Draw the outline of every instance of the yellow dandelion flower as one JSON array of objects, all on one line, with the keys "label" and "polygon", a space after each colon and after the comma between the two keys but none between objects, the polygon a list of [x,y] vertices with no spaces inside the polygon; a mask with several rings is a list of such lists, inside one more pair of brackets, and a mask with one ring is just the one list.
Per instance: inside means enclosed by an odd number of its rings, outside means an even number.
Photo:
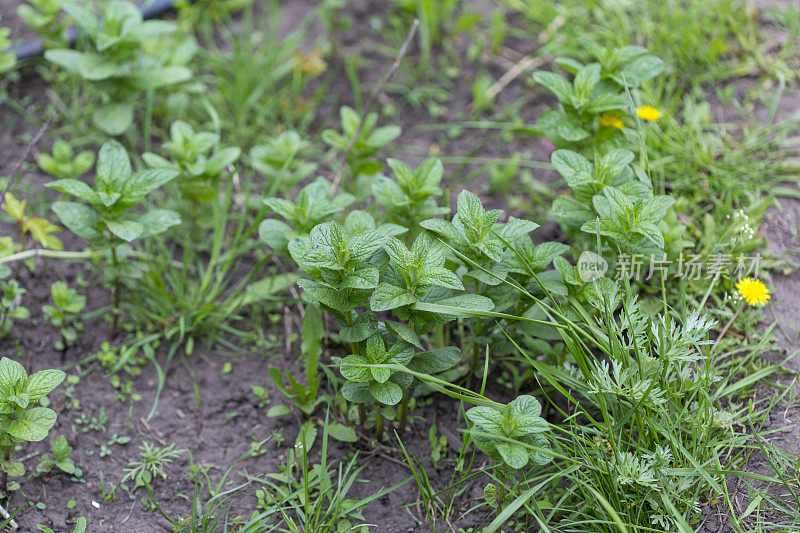
[{"label": "yellow dandelion flower", "polygon": [[748,305],[753,306],[764,306],[771,297],[771,296],[767,287],[761,280],[746,277],[737,282],[736,287],[738,292]]},{"label": "yellow dandelion flower", "polygon": [[599,116],[599,125],[602,126],[613,127],[621,130],[625,127],[621,119],[611,114],[604,113]]},{"label": "yellow dandelion flower", "polygon": [[659,110],[651,106],[646,105],[637,108],[637,114],[641,119],[649,121],[656,121],[661,118],[662,114]]}]

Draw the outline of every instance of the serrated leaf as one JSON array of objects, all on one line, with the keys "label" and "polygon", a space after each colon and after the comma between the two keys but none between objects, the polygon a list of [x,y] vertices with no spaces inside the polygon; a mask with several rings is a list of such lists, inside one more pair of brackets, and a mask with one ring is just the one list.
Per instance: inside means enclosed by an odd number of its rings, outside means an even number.
[{"label": "serrated leaf", "polygon": [[18,414],[17,419],[7,421],[4,426],[5,431],[13,437],[22,441],[32,442],[43,440],[56,421],[56,414],[52,409],[41,407],[35,407],[26,410]]},{"label": "serrated leaf", "polygon": [[391,381],[387,381],[384,383],[373,381],[369,385],[369,391],[373,398],[384,405],[395,405],[402,400],[403,392],[400,386]]},{"label": "serrated leaf", "polygon": [[375,312],[388,311],[400,307],[413,304],[417,301],[416,297],[410,293],[407,289],[386,284],[381,284],[374,291],[370,299],[370,308]]}]

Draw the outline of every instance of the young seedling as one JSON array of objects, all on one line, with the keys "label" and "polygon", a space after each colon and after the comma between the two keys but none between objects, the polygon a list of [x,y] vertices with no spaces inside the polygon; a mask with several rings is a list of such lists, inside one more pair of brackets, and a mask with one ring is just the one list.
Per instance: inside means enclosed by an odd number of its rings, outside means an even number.
[{"label": "young seedling", "polygon": [[62,351],[73,344],[77,338],[79,332],[83,330],[83,325],[80,315],[86,304],[86,297],[80,294],[74,289],[68,287],[64,282],[58,281],[51,286],[51,294],[54,306],[45,305],[42,309],[46,319],[54,326],[59,328],[61,333],[61,339],[55,343],[55,349]]},{"label": "young seedling", "polygon": [[41,153],[37,159],[37,163],[40,169],[58,179],[78,179],[81,175],[90,170],[95,160],[95,155],[92,151],[86,150],[75,155],[72,146],[68,143],[59,139],[54,142],[53,146],[52,155],[45,153]]},{"label": "young seedling", "polygon": [[179,215],[173,211],[162,209],[153,209],[140,214],[132,211],[148,194],[176,177],[180,172],[169,169],[150,169],[133,172],[128,155],[123,147],[115,141],[109,141],[102,146],[99,152],[95,179],[92,187],[77,179],[62,179],[50,182],[47,186],[75,197],[83,202],[59,201],[53,203],[52,208],[62,223],[97,249],[109,255],[114,294],[113,303],[114,308],[113,329],[118,330],[121,311],[122,272],[119,254],[127,249],[121,245],[162,232],[181,222]]},{"label": "young seedling", "polygon": [[29,377],[21,364],[4,356],[0,362],[0,467],[2,471],[0,489],[5,496],[8,489],[8,476],[22,476],[26,472],[21,462],[12,460],[12,453],[18,443],[40,441],[44,439],[56,421],[56,413],[51,409],[35,405],[59,385],[65,379],[65,372],[55,369],[40,370]]},{"label": "young seedling", "polygon": [[81,477],[82,473],[81,469],[76,466],[70,457],[74,449],[68,443],[66,439],[62,434],[55,438],[51,447],[52,459],[48,454],[43,455],[38,464],[35,471],[36,476],[52,472],[55,467],[63,472],[76,477]]},{"label": "young seedling", "polygon": [[523,394],[501,408],[482,406],[473,407],[467,411],[466,416],[473,424],[469,434],[473,444],[499,464],[497,471],[501,482],[499,487],[489,483],[484,490],[484,495],[488,503],[500,511],[514,494],[506,494],[505,483],[514,479],[515,473],[530,463],[540,465],[550,463],[549,447],[548,440],[541,434],[550,430],[549,424],[539,416],[542,407],[535,398]]},{"label": "young seedling", "polygon": [[159,475],[164,479],[168,478],[164,468],[174,460],[188,451],[185,449],[176,449],[174,443],[164,447],[157,447],[146,441],[144,441],[140,447],[140,459],[130,462],[121,481],[122,484],[129,480],[134,482],[131,492],[135,491],[138,487],[144,487],[150,484],[155,476]]}]

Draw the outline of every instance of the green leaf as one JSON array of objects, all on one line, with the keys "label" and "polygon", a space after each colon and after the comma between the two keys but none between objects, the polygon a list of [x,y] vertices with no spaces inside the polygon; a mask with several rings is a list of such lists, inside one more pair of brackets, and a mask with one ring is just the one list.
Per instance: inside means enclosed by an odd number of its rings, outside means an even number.
[{"label": "green leaf", "polygon": [[138,223],[142,225],[143,229],[141,237],[147,237],[161,233],[172,227],[181,224],[181,217],[175,211],[164,209],[153,209],[144,214],[138,219]]},{"label": "green leaf", "polygon": [[379,282],[380,274],[377,268],[366,268],[364,269],[356,270],[351,272],[347,275],[339,286],[340,289],[348,288],[355,289],[372,289],[377,287]]},{"label": "green leaf", "polygon": [[563,176],[569,185],[576,182],[580,183],[591,180],[593,169],[592,163],[582,155],[570,150],[560,149],[553,152],[551,156],[551,163],[556,170]]},{"label": "green leaf", "polygon": [[97,228],[101,219],[99,213],[90,207],[85,205],[74,202],[59,201],[52,204],[51,208],[62,223],[74,233],[92,244],[98,245],[106,241],[102,233]]},{"label": "green leaf", "polygon": [[533,80],[544,86],[549,90],[563,103],[569,103],[573,92],[573,86],[566,79],[559,75],[551,72],[543,71],[538,71],[533,74]]},{"label": "green leaf", "polygon": [[63,371],[56,369],[46,369],[35,373],[29,377],[25,386],[25,390],[30,396],[33,402],[48,394],[53,390],[65,379],[66,375]]},{"label": "green leaf", "polygon": [[95,204],[100,201],[96,192],[84,182],[74,179],[63,179],[50,182],[46,184],[47,187],[75,196],[85,201]]},{"label": "green leaf", "polygon": [[370,308],[375,312],[379,312],[391,310],[396,308],[415,303],[418,299],[406,289],[387,284],[381,284],[374,291],[370,299]]},{"label": "green leaf", "polygon": [[178,170],[166,169],[147,169],[133,174],[124,182],[124,186],[122,190],[123,200],[127,208],[137,204],[149,193],[167,183],[179,175]]},{"label": "green leaf", "polygon": [[12,477],[22,477],[25,473],[25,469],[23,463],[18,461],[12,461],[8,460],[0,459],[0,469],[7,474]]},{"label": "green leaf", "polygon": [[529,457],[526,448],[519,444],[506,442],[501,442],[496,445],[496,448],[503,460],[507,465],[514,469],[521,469],[528,463]]},{"label": "green leaf", "polygon": [[335,310],[345,312],[350,310],[350,306],[341,293],[336,289],[326,284],[305,279],[301,279],[297,283],[308,295],[323,304]]},{"label": "green leaf", "polygon": [[259,239],[265,242],[271,249],[279,251],[285,251],[289,242],[292,231],[291,227],[281,221],[274,219],[265,219],[259,226],[258,231]]},{"label": "green leaf", "polygon": [[0,393],[6,396],[11,396],[16,389],[18,384],[21,386],[27,378],[27,374],[21,364],[4,356],[0,362]]},{"label": "green leaf", "polygon": [[142,236],[144,232],[144,228],[142,224],[136,221],[123,219],[121,220],[106,220],[106,225],[111,232],[118,237],[128,242],[130,242]]},{"label": "green leaf", "polygon": [[449,346],[417,354],[413,358],[407,365],[410,370],[423,373],[432,374],[442,372],[451,368],[460,361],[461,355],[459,348]]},{"label": "green leaf", "polygon": [[6,432],[20,441],[26,441],[31,442],[43,440],[56,421],[56,414],[52,409],[41,407],[35,407],[18,414],[18,419],[6,421],[3,428]]},{"label": "green leaf", "polygon": [[387,381],[384,383],[379,383],[374,381],[369,383],[369,391],[375,400],[385,405],[395,405],[402,400],[403,392],[400,386],[391,381]]},{"label": "green leaf", "polygon": [[267,417],[277,417],[287,415],[293,413],[290,407],[286,405],[282,404],[278,404],[270,407],[266,414]]},{"label": "green leaf", "polygon": [[68,443],[66,438],[62,435],[58,435],[54,440],[52,446],[52,452],[54,457],[57,461],[65,459],[69,457],[73,450],[73,449]]},{"label": "green leaf", "polygon": [[360,383],[372,381],[372,374],[369,367],[365,366],[370,364],[370,361],[365,357],[360,355],[352,354],[344,358],[339,365],[339,369],[342,374],[348,381]]},{"label": "green leaf", "polygon": [[665,65],[662,59],[655,56],[649,55],[637,58],[623,67],[622,72],[629,87],[633,88],[663,72]]},{"label": "green leaf", "polygon": [[342,385],[341,391],[346,400],[356,403],[367,403],[372,401],[373,397],[371,394],[367,383],[361,383],[347,382]]},{"label": "green leaf", "polygon": [[347,443],[357,442],[358,438],[356,432],[352,427],[336,422],[328,422],[326,429],[329,436],[341,442],[349,442]]},{"label": "green leaf", "polygon": [[422,350],[422,345],[418,335],[411,327],[401,322],[389,321],[385,321],[385,325],[388,331]]},{"label": "green leaf", "polygon": [[92,115],[92,120],[95,126],[106,134],[113,136],[117,136],[121,135],[130,129],[133,123],[133,105],[121,103],[119,104],[112,104],[100,107],[95,110]]}]

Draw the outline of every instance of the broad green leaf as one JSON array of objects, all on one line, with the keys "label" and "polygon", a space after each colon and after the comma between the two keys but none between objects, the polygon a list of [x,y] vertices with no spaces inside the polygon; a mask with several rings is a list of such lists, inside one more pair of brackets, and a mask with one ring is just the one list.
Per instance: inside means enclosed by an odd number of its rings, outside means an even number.
[{"label": "broad green leaf", "polygon": [[352,354],[344,358],[339,365],[340,372],[348,381],[361,383],[362,382],[368,382],[372,380],[372,374],[369,367],[365,366],[370,364],[370,361],[365,357],[360,355]]},{"label": "broad green leaf", "polygon": [[58,435],[54,440],[52,446],[52,452],[54,457],[57,461],[65,459],[69,457],[73,450],[73,449],[68,443],[66,438],[62,435]]},{"label": "broad green leaf", "polygon": [[95,126],[107,134],[113,136],[117,136],[121,135],[130,129],[133,123],[133,106],[129,104],[121,103],[99,107],[92,113],[92,120]]},{"label": "broad green leaf", "polygon": [[544,86],[554,94],[561,103],[569,103],[573,92],[573,86],[566,79],[559,75],[548,71],[538,71],[533,74],[534,80]]},{"label": "broad green leaf", "polygon": [[4,396],[8,396],[12,395],[15,389],[23,387],[28,375],[21,364],[4,356],[0,362],[0,391]]},{"label": "broad green leaf", "polygon": [[460,360],[461,356],[460,350],[456,347],[449,346],[417,354],[413,358],[407,365],[410,370],[423,373],[432,374],[442,372],[451,368],[457,364]]},{"label": "broad green leaf", "polygon": [[142,225],[143,229],[141,237],[147,237],[161,233],[172,227],[181,223],[181,219],[178,213],[171,210],[163,209],[153,209],[139,217],[138,222]]},{"label": "broad green leaf", "polygon": [[373,381],[369,385],[369,391],[375,400],[385,405],[395,405],[402,400],[403,392],[400,386],[391,381],[387,381],[384,383]]},{"label": "broad green leaf", "polygon": [[35,401],[48,394],[53,390],[65,379],[66,375],[63,371],[56,369],[47,369],[36,372],[29,377],[25,386],[25,391],[30,395],[32,400]]},{"label": "broad green leaf", "polygon": [[56,421],[56,414],[52,409],[41,407],[35,407],[19,413],[17,419],[7,421],[4,426],[5,431],[13,437],[21,441],[26,441],[31,442],[43,440]]},{"label": "broad green leaf", "polygon": [[96,192],[84,182],[74,179],[62,179],[50,182],[46,184],[47,187],[75,196],[83,200],[96,205],[100,201]]},{"label": "broad green leaf", "polygon": [[391,310],[396,308],[415,303],[417,300],[415,296],[410,293],[407,289],[385,284],[381,284],[374,291],[370,299],[370,308],[375,312],[379,312]]},{"label": "broad green leaf", "polygon": [[501,442],[496,445],[496,449],[501,456],[504,462],[513,469],[522,469],[528,462],[529,458],[527,450],[520,444],[505,442]]},{"label": "broad green leaf", "polygon": [[388,331],[417,347],[422,349],[422,345],[418,335],[411,327],[401,322],[389,321],[385,321],[385,325]]},{"label": "broad green leaf", "polygon": [[130,242],[142,236],[144,232],[144,226],[137,221],[122,219],[120,220],[106,220],[106,224],[108,228],[113,234],[127,242]]},{"label": "broad green leaf", "polygon": [[342,385],[341,390],[343,396],[349,401],[356,403],[367,403],[372,401],[373,397],[367,383],[359,383],[347,382]]},{"label": "broad green leaf", "polygon": [[358,438],[356,432],[352,427],[336,422],[329,422],[326,426],[326,430],[329,436],[341,442],[346,442],[350,443],[357,442]]},{"label": "broad green leaf", "polygon": [[349,311],[350,307],[349,303],[345,300],[342,294],[336,289],[327,284],[316,282],[311,280],[301,279],[297,283],[309,296],[317,300],[321,303],[335,310],[344,312]]}]

